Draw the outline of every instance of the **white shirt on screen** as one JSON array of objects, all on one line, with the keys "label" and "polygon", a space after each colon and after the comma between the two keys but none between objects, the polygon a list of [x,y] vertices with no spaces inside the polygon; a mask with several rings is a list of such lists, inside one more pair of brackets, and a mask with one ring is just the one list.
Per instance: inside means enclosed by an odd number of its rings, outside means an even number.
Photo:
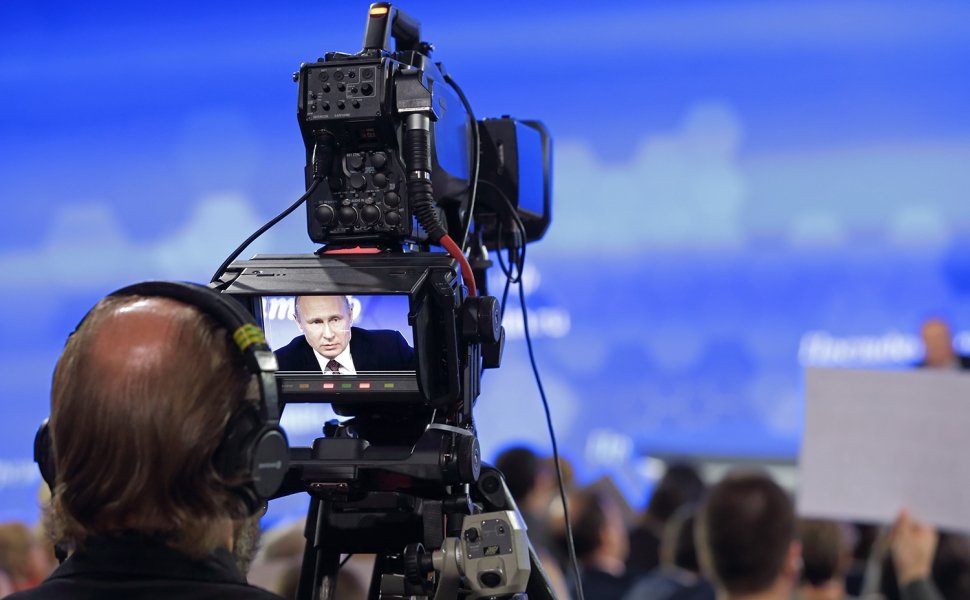
[{"label": "white shirt on screen", "polygon": [[[334,358],[340,365],[339,374],[344,375],[356,375],[356,369],[350,352],[349,343],[346,348],[338,355]],[[321,372],[327,373],[327,364],[332,360],[320,354],[316,349],[312,349],[320,367]]]}]

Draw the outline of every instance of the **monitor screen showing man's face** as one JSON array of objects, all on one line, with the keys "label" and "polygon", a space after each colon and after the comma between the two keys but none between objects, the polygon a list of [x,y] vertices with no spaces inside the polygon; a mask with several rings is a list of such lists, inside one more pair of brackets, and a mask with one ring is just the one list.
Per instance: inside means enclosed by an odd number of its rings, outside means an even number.
[{"label": "monitor screen showing man's face", "polygon": [[296,298],[294,316],[297,325],[306,338],[308,344],[321,355],[329,359],[335,358],[345,350],[351,339],[351,309],[347,296],[300,296]]},{"label": "monitor screen showing man's face", "polygon": [[292,372],[354,375],[363,372],[388,371],[416,371],[416,363],[412,342],[412,331],[409,322],[409,298],[403,295],[359,296],[331,295],[297,295],[293,296],[265,296],[260,299],[262,322],[269,345],[274,350],[280,372]]}]

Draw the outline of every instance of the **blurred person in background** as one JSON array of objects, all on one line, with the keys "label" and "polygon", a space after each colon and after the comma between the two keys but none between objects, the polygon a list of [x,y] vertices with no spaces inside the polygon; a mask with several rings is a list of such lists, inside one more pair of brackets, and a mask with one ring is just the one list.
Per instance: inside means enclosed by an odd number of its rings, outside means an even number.
[{"label": "blurred person in background", "polygon": [[961,370],[970,369],[970,357],[957,354],[953,345],[953,336],[949,324],[940,317],[932,317],[923,322],[920,332],[925,351],[925,355],[919,366],[923,368]]},{"label": "blurred person in background", "polygon": [[798,534],[802,547],[802,556],[803,566],[797,594],[798,600],[842,600],[847,598],[845,577],[852,560],[848,534],[845,525],[832,521],[804,519],[798,522]]},{"label": "blurred person in background", "polygon": [[11,592],[29,589],[35,587],[49,574],[51,566],[47,558],[46,552],[41,542],[27,525],[17,522],[0,524],[0,570],[7,576]]},{"label": "blurred person in background", "polygon": [[696,526],[698,552],[703,572],[713,581],[719,600],[790,600],[798,583],[801,557],[801,547],[796,535],[794,507],[788,495],[766,474],[754,472],[735,472],[728,475],[711,489],[700,509]]},{"label": "blurred person in background", "polygon": [[714,600],[714,589],[701,577],[694,536],[696,505],[688,504],[677,510],[664,527],[660,545],[660,566],[638,580],[623,600],[668,600],[680,592],[692,589],[692,597]]},{"label": "blurred person in background", "polygon": [[869,523],[853,522],[849,531],[851,535],[852,559],[846,575],[846,594],[851,597],[858,597],[862,596],[867,566],[879,535],[879,526]]},{"label": "blurred person in background", "polygon": [[548,520],[548,512],[552,501],[557,492],[556,477],[554,469],[529,448],[522,446],[507,449],[497,456],[495,467],[503,474],[510,493],[526,523],[529,540],[537,550],[547,551],[551,544]]},{"label": "blurred person in background", "polygon": [[705,490],[703,481],[694,467],[685,463],[671,463],[652,492],[640,522],[629,532],[629,556],[627,560],[627,567],[631,574],[645,574],[657,567],[660,563],[659,547],[664,526],[670,517],[684,504],[699,502]]},{"label": "blurred person in background", "polygon": [[915,520],[904,510],[897,519],[889,535],[889,553],[883,560],[881,572],[877,573],[879,593],[877,597],[889,600],[965,600],[970,598],[970,548],[964,536],[939,532],[933,527]]},{"label": "blurred person in background", "polygon": [[[567,568],[566,554],[555,542],[561,535],[563,521],[561,504],[558,500],[559,496],[555,465],[551,458],[543,459],[526,446],[508,448],[497,456],[495,466],[503,475],[510,493],[527,527],[527,536],[539,559],[553,588],[561,598],[568,598],[569,593],[563,573]],[[564,479],[571,476],[571,468],[566,461],[561,460]]]},{"label": "blurred person in background", "polygon": [[[580,568],[580,576],[585,598],[592,600],[621,600],[629,590],[633,580],[627,573],[625,563],[628,552],[628,541],[626,528],[620,510],[608,496],[585,488],[568,499],[575,551]],[[559,542],[565,548],[566,542],[564,537]]]},{"label": "blurred person in background", "polygon": [[[250,583],[269,590],[285,598],[296,599],[306,543],[305,533],[305,519],[299,519],[292,522],[279,524],[264,533],[262,546],[258,552],[248,576]],[[373,569],[375,555],[365,554],[356,554],[350,556],[337,573],[336,593],[339,600],[366,600],[368,587]]]}]

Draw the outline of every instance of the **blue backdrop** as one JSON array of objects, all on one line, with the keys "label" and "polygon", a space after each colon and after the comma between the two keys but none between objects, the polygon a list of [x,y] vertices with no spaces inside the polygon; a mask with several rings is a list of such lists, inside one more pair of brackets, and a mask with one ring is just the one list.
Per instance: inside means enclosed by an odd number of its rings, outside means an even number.
[{"label": "blue backdrop", "polygon": [[[943,2],[841,1],[794,2],[689,0],[678,2],[407,4],[442,61],[465,90],[479,117],[504,115],[543,119],[555,138],[555,221],[545,240],[530,247],[526,286],[536,348],[562,446],[583,480],[610,472],[635,499],[650,485],[644,456],[673,453],[794,458],[802,429],[801,372],[805,365],[893,366],[913,363],[922,351],[914,334],[922,317],[941,310],[957,328],[970,327],[970,109],[970,5]],[[30,459],[31,437],[48,409],[49,376],[64,339],[84,312],[104,293],[135,280],[160,277],[203,281],[244,237],[302,193],[303,148],[296,123],[294,70],[330,50],[356,52],[362,39],[366,2],[260,3],[253,2],[75,3],[0,3],[0,268],[3,308],[0,312],[0,518],[35,519],[38,477]],[[507,314],[509,341],[502,370],[487,374],[477,412],[486,457],[514,441],[549,447],[514,305]],[[300,211],[256,243],[251,252],[312,252]],[[311,435],[317,413],[290,416],[296,436]]]}]

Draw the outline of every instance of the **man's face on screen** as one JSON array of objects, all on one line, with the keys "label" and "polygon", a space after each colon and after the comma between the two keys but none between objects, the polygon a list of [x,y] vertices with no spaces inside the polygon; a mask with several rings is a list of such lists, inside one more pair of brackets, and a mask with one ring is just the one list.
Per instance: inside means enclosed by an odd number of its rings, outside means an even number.
[{"label": "man's face on screen", "polygon": [[297,298],[296,322],[310,346],[326,358],[334,358],[345,350],[351,338],[351,317],[349,304],[345,296],[302,296]]}]

